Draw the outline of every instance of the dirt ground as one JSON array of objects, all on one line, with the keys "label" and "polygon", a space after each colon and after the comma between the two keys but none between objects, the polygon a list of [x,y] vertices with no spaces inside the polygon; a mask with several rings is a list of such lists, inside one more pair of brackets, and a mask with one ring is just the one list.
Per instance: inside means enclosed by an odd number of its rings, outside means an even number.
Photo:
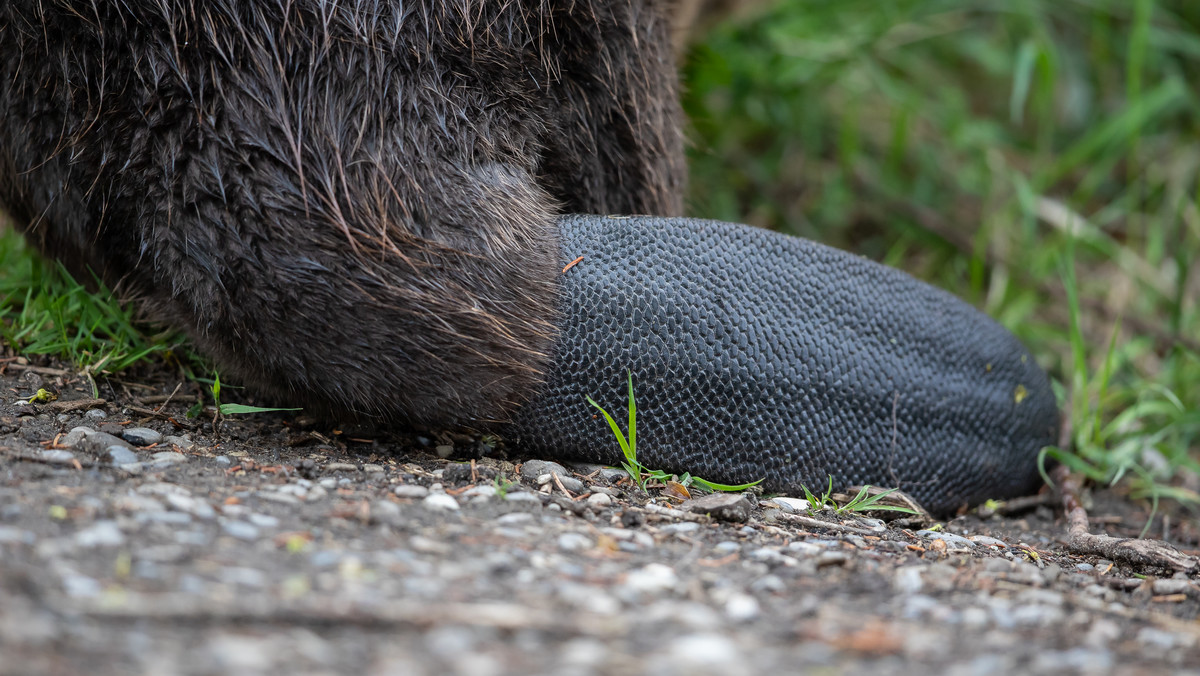
[{"label": "dirt ground", "polygon": [[[8,358],[0,378],[0,674],[578,674],[941,673],[953,674],[1200,673],[1200,579],[1068,554],[1061,514],[1046,505],[1005,517],[960,516],[932,533],[856,515],[824,512],[805,520],[788,501],[760,495],[708,498],[725,504],[692,507],[653,488],[647,495],[602,467],[556,467],[486,447],[477,439],[322,426],[290,415],[258,414],[226,420],[217,427],[184,416],[199,391],[185,383],[164,407],[179,381],[164,372],[97,381],[102,404],[91,402],[91,384],[55,365],[30,366]],[[1146,507],[1105,491],[1091,507],[1094,531],[1133,537],[1147,521]],[[1176,512],[1154,518],[1150,531],[1193,553],[1200,542],[1197,516]],[[58,391],[56,402],[24,404],[39,387]]]}]

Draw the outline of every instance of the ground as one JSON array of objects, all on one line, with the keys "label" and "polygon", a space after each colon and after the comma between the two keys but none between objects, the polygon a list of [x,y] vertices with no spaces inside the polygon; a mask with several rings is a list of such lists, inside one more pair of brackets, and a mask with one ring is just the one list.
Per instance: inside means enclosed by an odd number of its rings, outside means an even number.
[{"label": "ground", "polygon": [[[200,390],[187,384],[155,415],[180,379],[166,373],[140,373],[90,382],[55,364],[33,366],[10,357],[0,375],[0,674],[560,674],[823,673],[1071,674],[1200,672],[1200,579],[1069,554],[1061,513],[1045,505],[1004,517],[959,516],[940,535],[852,514],[793,515],[791,503],[755,494],[731,498],[714,519],[653,489],[648,496],[611,469],[555,466],[492,449],[469,437],[336,429],[290,415],[258,414],[213,424],[184,416]],[[1093,530],[1135,536],[1146,522],[1145,506],[1103,491],[1092,506]],[[1184,551],[1198,548],[1200,523],[1179,513],[1151,524]],[[22,403],[40,387],[58,392],[53,403]],[[128,436],[134,443],[74,429]]]}]

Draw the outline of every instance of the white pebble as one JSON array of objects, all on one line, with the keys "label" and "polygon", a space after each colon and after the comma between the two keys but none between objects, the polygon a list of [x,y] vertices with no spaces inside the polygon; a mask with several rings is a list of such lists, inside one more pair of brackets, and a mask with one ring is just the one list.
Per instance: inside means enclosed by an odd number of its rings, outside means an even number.
[{"label": "white pebble", "polygon": [[457,502],[453,497],[443,493],[434,493],[425,497],[422,501],[422,505],[427,509],[434,511],[451,511],[458,510],[459,506]]}]

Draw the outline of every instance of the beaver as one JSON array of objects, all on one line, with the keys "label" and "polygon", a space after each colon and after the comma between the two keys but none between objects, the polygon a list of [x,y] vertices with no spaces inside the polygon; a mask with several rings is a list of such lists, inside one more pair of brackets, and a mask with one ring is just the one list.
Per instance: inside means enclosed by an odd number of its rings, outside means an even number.
[{"label": "beaver", "polygon": [[[649,461],[732,481],[765,478],[773,490],[837,480],[916,484],[939,507],[1026,490],[1036,479],[1032,457],[1050,439],[1056,411],[1045,376],[1014,337],[967,306],[894,271],[780,235],[693,221],[562,216],[566,214],[680,214],[685,172],[669,0],[294,0],[141,0],[83,5],[69,0],[13,0],[0,7],[0,200],[35,245],[80,276],[90,269],[154,318],[181,329],[226,373],[271,397],[325,412],[428,426],[497,429],[547,454],[613,462],[616,447],[585,402],[591,393],[619,406],[627,372],[640,389]],[[586,249],[585,261],[565,272],[564,263]]]}]

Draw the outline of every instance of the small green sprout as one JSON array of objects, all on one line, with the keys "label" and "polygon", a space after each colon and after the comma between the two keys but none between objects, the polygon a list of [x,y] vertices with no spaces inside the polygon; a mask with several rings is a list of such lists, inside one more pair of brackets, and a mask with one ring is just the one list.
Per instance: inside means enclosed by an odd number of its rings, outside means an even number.
[{"label": "small green sprout", "polygon": [[762,479],[749,483],[732,485],[713,482],[685,473],[678,477],[662,470],[649,470],[638,461],[636,441],[636,402],[632,382],[632,373],[628,370],[628,437],[623,433],[613,416],[590,396],[586,397],[587,401],[601,412],[609,425],[621,448],[624,459],[621,465],[639,488],[646,492],[646,481],[653,480],[664,483],[670,480],[676,480],[685,487],[692,485],[708,491],[735,492],[745,490],[760,483]]}]

